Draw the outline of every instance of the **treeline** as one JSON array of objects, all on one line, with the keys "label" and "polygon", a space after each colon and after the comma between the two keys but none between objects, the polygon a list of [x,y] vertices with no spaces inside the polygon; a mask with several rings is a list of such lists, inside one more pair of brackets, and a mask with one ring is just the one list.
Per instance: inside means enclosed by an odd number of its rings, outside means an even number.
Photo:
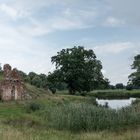
[{"label": "treeline", "polygon": [[56,70],[52,71],[54,72],[49,72],[48,75],[43,74],[39,74],[39,75],[31,71],[28,75],[22,72],[20,72],[25,82],[27,82],[39,88],[48,88],[54,93],[58,90],[68,90],[70,94],[74,94],[77,92],[81,93],[88,92],[99,89],[125,89],[129,90],[136,89],[140,89],[140,55],[135,56],[131,68],[135,70],[128,78],[129,80],[126,86],[122,83],[118,83],[115,85],[110,85],[110,83],[108,79],[104,77],[101,70],[102,70],[102,64],[100,60],[98,60],[93,50],[89,49],[90,50],[86,50],[84,47],[80,46],[76,47],[76,46],[72,48],[63,49],[54,56],[51,57],[51,60],[52,64],[55,64]]},{"label": "treeline", "polygon": [[38,74],[34,72],[29,72],[29,74],[27,74],[21,71],[19,71],[20,74],[24,82],[28,83],[37,87],[37,88],[50,89],[54,94],[56,91],[57,90],[67,90],[67,86],[66,83],[57,82],[53,83],[51,82],[53,81],[50,81],[48,76],[45,74]]},{"label": "treeline", "polygon": [[109,80],[105,77],[103,76],[102,69],[102,64],[100,60],[98,60],[93,50],[90,49],[88,50],[81,46],[76,47],[75,45],[73,48],[71,48],[63,49],[54,56],[51,57],[51,61],[53,65],[54,63],[56,68],[53,72],[49,72],[48,75],[44,74],[38,74],[34,72],[29,72],[31,73],[27,74],[21,71],[19,71],[22,78],[23,78],[24,82],[26,82],[39,88],[49,89],[54,93],[58,90],[68,90],[70,94],[75,94],[76,92],[83,93],[89,92],[96,89],[125,89],[129,90],[136,89],[140,89],[140,55],[135,56],[134,59],[133,63],[131,67],[136,70],[128,77],[129,79],[128,84],[125,86],[121,83],[116,84],[115,86],[110,84]]},{"label": "treeline", "polygon": [[110,88],[109,81],[108,79],[104,77],[101,71],[102,69],[102,64],[100,60],[97,60],[97,58],[93,50],[87,50],[83,47],[80,46],[76,47],[76,46],[72,48],[63,49],[54,56],[53,55],[50,62],[55,63],[56,69],[55,71],[51,72],[48,73],[48,75],[42,74],[37,74],[31,71],[28,75],[23,72],[20,71],[20,73],[25,82],[27,82],[39,88],[48,88],[54,93],[58,90],[68,90],[70,94],[74,94],[77,92],[81,93],[89,92],[95,89],[108,89]]},{"label": "treeline", "polygon": [[34,72],[29,72],[31,73],[27,74],[21,71],[19,71],[20,74],[24,82],[29,83],[32,85],[33,85],[39,88],[47,88],[47,76],[44,74],[38,74]]}]

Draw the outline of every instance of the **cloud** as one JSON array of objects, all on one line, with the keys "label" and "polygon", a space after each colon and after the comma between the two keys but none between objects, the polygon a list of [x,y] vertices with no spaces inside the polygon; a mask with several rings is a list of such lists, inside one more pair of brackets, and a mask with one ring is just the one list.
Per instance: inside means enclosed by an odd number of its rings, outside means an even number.
[{"label": "cloud", "polygon": [[94,48],[97,53],[99,54],[103,54],[108,53],[117,54],[127,50],[130,49],[134,48],[134,44],[130,42],[119,42],[115,43],[110,43],[97,46]]},{"label": "cloud", "polygon": [[54,18],[47,20],[49,21],[44,21],[44,23],[40,22],[36,21],[38,20],[31,19],[31,22],[27,25],[21,25],[16,28],[23,34],[28,35],[26,36],[36,37],[50,34],[51,33],[58,31],[73,30],[77,29],[88,28],[85,24],[80,21],[73,21],[69,19],[65,18],[64,18],[58,17],[60,18]]},{"label": "cloud", "polygon": [[129,26],[139,26],[140,24],[140,7],[139,9],[140,1],[138,0],[105,0],[106,6],[106,13],[108,13],[108,15],[115,17],[118,19],[123,19],[124,22],[125,20],[126,25]]},{"label": "cloud", "polygon": [[[5,18],[5,22],[10,22],[8,23],[9,25],[12,21],[13,26],[15,24],[17,29],[24,34],[28,35],[29,36],[39,36],[48,34],[57,31],[74,30],[78,29],[89,28],[93,26],[94,22],[97,17],[96,6],[87,5],[83,0],[81,7],[79,4],[80,0],[74,1],[75,0],[70,1],[66,0],[62,1],[56,0],[49,1],[43,0],[36,0],[36,3],[32,0],[24,0],[26,1],[18,0],[12,0],[15,2],[8,2],[10,3],[3,2],[0,6],[0,10],[4,13],[6,14],[4,18]],[[11,20],[16,20],[17,21],[13,21]],[[11,19],[8,18],[10,17]]]},{"label": "cloud", "polygon": [[0,6],[0,10],[5,13],[12,18],[16,18],[18,14],[17,10],[13,8],[12,7],[7,5],[8,4],[1,4]]},{"label": "cloud", "polygon": [[[9,63],[13,66],[26,72],[32,71],[33,70],[38,73],[46,73],[53,70],[55,66],[52,66],[50,57],[56,54],[57,51],[61,50],[60,45],[64,49],[72,43],[73,46],[75,42],[83,38],[88,38],[82,41],[79,41],[77,45],[81,44],[81,43],[94,49],[98,56],[102,61],[105,66],[102,72],[106,75],[112,75],[108,78],[112,81],[120,81],[124,79],[118,80],[115,76],[116,74],[121,75],[128,72],[128,70],[121,72],[114,69],[118,69],[120,61],[116,54],[122,53],[124,58],[124,53],[129,51],[130,56],[125,55],[127,57],[131,56],[130,51],[134,54],[134,50],[138,52],[140,45],[134,43],[131,39],[132,34],[126,34],[130,31],[124,32],[124,38],[120,35],[120,31],[112,29],[113,28],[123,27],[121,33],[126,30],[126,27],[129,26],[135,27],[135,24],[139,26],[140,20],[139,7],[140,3],[139,0],[85,0],[62,0],[64,1],[56,0],[0,0],[0,59],[1,63]],[[128,58],[125,58],[123,67],[129,67],[126,62]],[[105,40],[113,40],[115,37],[115,41],[111,43]],[[135,41],[139,38],[139,34],[137,32]],[[114,70],[110,71],[113,65]],[[115,55],[111,58],[110,56],[111,54]],[[114,67],[114,62],[116,59],[116,64]],[[103,41],[106,43],[98,44]],[[111,33],[111,35],[109,34],[106,35],[106,33]],[[91,46],[97,46],[94,48]],[[108,54],[105,56],[102,54]],[[122,58],[120,54],[120,59]],[[108,29],[109,26],[111,29]],[[135,38],[135,35],[132,36]],[[111,63],[108,61],[112,61]],[[114,74],[113,72],[117,72]]]},{"label": "cloud", "polygon": [[7,26],[7,24],[3,25],[4,24],[0,24],[0,63],[5,64],[3,63],[8,63],[12,65],[12,66],[22,70],[25,72],[34,71],[38,73],[46,73],[53,70],[53,66],[52,66],[50,57],[56,54],[57,49],[58,48],[54,49],[56,47],[54,43],[53,44],[48,41],[45,43],[43,43],[35,39],[30,36],[26,36],[25,34],[21,34],[17,29],[10,26]]},{"label": "cloud", "polygon": [[[23,33],[34,37],[35,36],[47,35],[47,34],[58,31],[73,30],[89,28],[94,25],[88,24],[88,20],[87,20],[89,15],[83,11],[80,11],[79,14],[75,15],[76,12],[70,12],[68,17],[64,10],[60,15],[53,16],[46,19],[42,21],[35,18],[30,17],[29,16],[26,24],[22,24],[18,26],[17,27],[18,30]],[[95,15],[94,14],[90,17],[92,17],[92,21],[93,20]],[[82,15],[83,12],[83,17]],[[91,13],[89,14],[91,15]]]},{"label": "cloud", "polygon": [[103,25],[111,27],[119,27],[125,24],[125,22],[114,17],[107,17]]}]

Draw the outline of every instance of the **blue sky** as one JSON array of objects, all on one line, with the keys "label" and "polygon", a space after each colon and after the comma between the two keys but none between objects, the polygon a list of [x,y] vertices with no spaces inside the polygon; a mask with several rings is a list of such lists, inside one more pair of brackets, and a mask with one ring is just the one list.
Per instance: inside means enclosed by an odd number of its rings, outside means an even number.
[{"label": "blue sky", "polygon": [[54,70],[54,67],[51,63],[51,56],[55,55],[57,52],[63,48],[72,47],[76,45],[84,46],[88,49],[93,49],[96,54],[98,59],[102,61],[103,69],[103,73],[105,77],[109,78],[111,84],[122,83],[126,84],[128,80],[128,76],[132,71],[130,66],[133,61],[133,57],[140,52],[140,7],[139,9],[140,1],[138,0],[0,0],[0,62],[3,64],[8,63],[17,68],[27,73],[31,71],[34,71],[38,73],[47,73]]}]

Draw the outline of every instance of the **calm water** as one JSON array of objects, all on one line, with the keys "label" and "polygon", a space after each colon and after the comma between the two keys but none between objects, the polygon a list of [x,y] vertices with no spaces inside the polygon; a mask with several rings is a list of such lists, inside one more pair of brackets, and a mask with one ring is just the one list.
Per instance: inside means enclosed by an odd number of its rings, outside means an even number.
[{"label": "calm water", "polygon": [[131,98],[127,99],[118,99],[112,100],[100,99],[96,99],[96,100],[98,104],[103,106],[104,105],[107,103],[110,108],[115,109],[119,109],[123,107],[125,107],[131,105],[132,101],[135,101],[137,99],[135,98]]}]

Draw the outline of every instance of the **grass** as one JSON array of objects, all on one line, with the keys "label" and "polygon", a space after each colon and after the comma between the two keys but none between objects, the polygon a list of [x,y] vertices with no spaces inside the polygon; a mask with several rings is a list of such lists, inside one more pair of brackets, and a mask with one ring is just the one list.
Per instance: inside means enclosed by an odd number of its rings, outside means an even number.
[{"label": "grass", "polygon": [[88,132],[76,133],[72,133],[68,131],[60,131],[49,129],[41,129],[24,127],[20,128],[17,128],[6,125],[0,124],[0,139],[3,140],[48,140],[46,139],[51,140],[139,140],[140,138],[140,129],[133,129],[120,132],[110,132],[106,131],[98,132]]},{"label": "grass", "polygon": [[140,98],[140,90],[129,90],[131,91],[125,90],[97,90],[93,91],[87,94],[90,96],[96,97],[100,99],[120,99],[133,97],[136,98]]},{"label": "grass", "polygon": [[1,82],[4,78],[3,74],[0,72],[0,80]]},{"label": "grass", "polygon": [[46,90],[41,88],[37,88],[34,86],[27,83],[25,85],[26,87],[26,91],[29,96],[29,98],[34,99],[41,98],[45,98],[49,95],[51,95],[51,92],[50,91],[46,89]]},{"label": "grass", "polygon": [[94,131],[111,130],[115,130],[126,129],[124,128],[140,125],[140,104],[138,104],[132,107],[124,108],[120,110],[116,111],[117,110],[108,109],[101,107],[96,107],[90,104],[81,103],[79,104],[72,104],[74,103],[71,104],[63,105],[55,107],[47,108],[46,112],[42,114],[46,119],[48,122],[50,127],[60,130],[69,130],[73,132],[86,131]]},{"label": "grass", "polygon": [[[0,117],[3,123],[6,124],[10,124],[11,126],[18,127],[26,126],[30,128],[31,127],[39,128],[44,129],[50,129],[75,132],[79,132],[81,131],[85,132],[98,131],[102,131],[106,130],[117,131],[133,127],[136,127],[140,125],[140,103],[138,102],[134,103],[133,106],[121,109],[122,110],[115,111],[117,110],[108,109],[101,107],[96,107],[89,99],[89,97],[73,96],[72,97],[62,96],[58,95],[60,96],[51,96],[46,99],[37,99],[33,101],[19,102],[9,102],[1,103],[0,106],[1,112]],[[35,105],[36,109],[34,110],[31,105]],[[67,99],[70,98],[70,100]]]},{"label": "grass", "polygon": [[[89,96],[77,96],[58,94],[60,95],[52,95],[48,93],[49,92],[41,89],[38,89],[31,85],[27,85],[27,89],[29,94],[34,96],[32,100],[21,101],[13,102],[15,101],[5,102],[0,102],[0,139],[3,140],[47,140],[45,139],[54,140],[140,140],[140,105],[139,101],[135,102],[132,106],[125,109],[120,110],[117,112],[113,110],[109,109],[101,108],[96,107],[95,97]],[[32,109],[32,104],[40,105],[38,109]]]},{"label": "grass", "polygon": [[[90,92],[86,94],[86,96],[95,97],[101,99],[123,99],[132,97],[136,98],[140,98],[140,90],[128,90],[122,89],[118,90],[120,89],[117,89],[113,90],[95,90]],[[56,94],[59,95],[69,95],[68,91],[66,90],[62,91],[57,91]],[[77,92],[76,95],[79,95]]]}]

